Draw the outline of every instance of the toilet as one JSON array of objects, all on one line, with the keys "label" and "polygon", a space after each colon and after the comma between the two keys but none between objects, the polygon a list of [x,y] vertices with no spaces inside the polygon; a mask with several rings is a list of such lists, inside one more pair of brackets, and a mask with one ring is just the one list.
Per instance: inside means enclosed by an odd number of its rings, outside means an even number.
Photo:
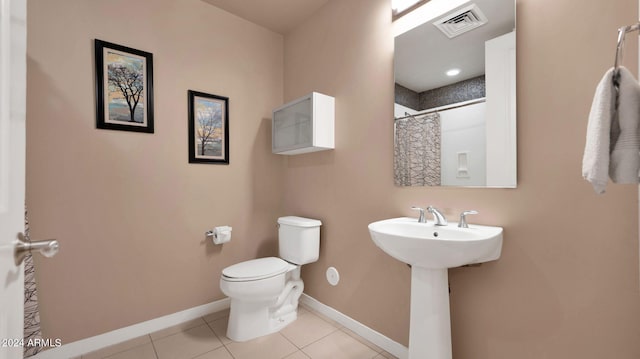
[{"label": "toilet", "polygon": [[250,260],[226,267],[222,272],[220,286],[222,292],[230,298],[230,313],[227,331],[227,337],[233,341],[242,342],[279,331],[297,318],[298,299],[305,288],[300,276],[301,265],[318,261],[321,221],[302,217],[288,216],[278,218],[279,257],[269,257]]}]

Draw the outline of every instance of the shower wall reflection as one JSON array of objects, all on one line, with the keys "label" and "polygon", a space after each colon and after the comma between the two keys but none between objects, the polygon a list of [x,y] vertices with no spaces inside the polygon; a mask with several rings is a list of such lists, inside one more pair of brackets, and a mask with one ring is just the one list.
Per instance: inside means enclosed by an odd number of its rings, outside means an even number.
[{"label": "shower wall reflection", "polygon": [[481,187],[486,186],[486,130],[485,121],[486,105],[483,98],[449,106],[443,106],[429,113],[413,116],[405,116],[416,112],[396,103],[396,114],[394,148],[394,174],[395,184],[399,186],[460,186]]}]

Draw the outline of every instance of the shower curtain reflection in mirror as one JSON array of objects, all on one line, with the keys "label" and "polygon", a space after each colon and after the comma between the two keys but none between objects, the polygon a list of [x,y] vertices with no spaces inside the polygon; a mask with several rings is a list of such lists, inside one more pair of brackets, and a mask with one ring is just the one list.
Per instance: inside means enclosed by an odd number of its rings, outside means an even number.
[{"label": "shower curtain reflection in mirror", "polygon": [[[429,110],[425,113],[396,117],[395,124],[394,155],[394,178],[396,186],[453,186],[482,187],[487,185],[487,151],[486,104],[484,99],[478,99]],[[396,104],[396,115],[402,107]]]},{"label": "shower curtain reflection in mirror", "polygon": [[441,139],[440,116],[437,112],[417,117],[411,117],[395,120],[394,156],[394,169],[395,185],[400,186],[439,186],[441,179],[441,166],[440,162],[441,152]]}]

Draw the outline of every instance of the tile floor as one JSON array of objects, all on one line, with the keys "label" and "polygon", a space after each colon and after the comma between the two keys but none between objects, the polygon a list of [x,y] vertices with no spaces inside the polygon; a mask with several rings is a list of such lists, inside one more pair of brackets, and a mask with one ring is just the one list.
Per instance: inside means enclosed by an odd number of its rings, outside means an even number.
[{"label": "tile floor", "polygon": [[300,307],[297,320],[279,332],[264,337],[241,343],[233,342],[226,337],[228,310],[216,313],[200,318],[94,352],[83,355],[81,359],[220,359],[359,359],[369,358],[382,359],[386,358],[391,359],[395,357],[363,339],[354,333],[329,319],[307,308]]}]

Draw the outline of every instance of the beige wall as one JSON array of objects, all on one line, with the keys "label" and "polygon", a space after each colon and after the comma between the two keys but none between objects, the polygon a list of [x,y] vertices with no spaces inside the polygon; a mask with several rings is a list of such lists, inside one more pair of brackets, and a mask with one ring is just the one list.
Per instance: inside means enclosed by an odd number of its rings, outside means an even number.
[{"label": "beige wall", "polygon": [[[220,299],[218,279],[222,268],[245,259],[277,254],[275,220],[281,213],[282,159],[270,153],[270,110],[283,102],[283,37],[198,0],[118,0],[112,1],[48,0],[28,2],[27,200],[34,239],[57,238],[62,246],[59,254],[51,260],[37,259],[37,276],[44,336],[61,339],[66,343]],[[93,44],[95,38],[147,51],[154,54],[155,135],[95,129],[94,100]],[[191,89],[230,97],[230,165],[187,164],[187,93]],[[205,241],[204,232],[216,225],[233,225],[233,242],[218,248]]]},{"label": "beige wall", "polygon": [[[53,260],[37,260],[44,335],[69,342],[222,298],[217,279],[222,267],[246,259],[275,253],[275,218],[284,213],[323,219],[320,262],[303,267],[306,293],[400,342],[407,345],[410,270],[380,251],[371,241],[365,225],[379,219],[412,214],[408,206],[432,204],[445,209],[450,218],[465,208],[480,210],[473,222],[505,226],[503,257],[493,264],[450,270],[454,355],[458,358],[637,358],[640,354],[640,302],[638,298],[638,215],[636,186],[611,186],[605,196],[596,196],[579,173],[588,110],[596,83],[612,62],[616,27],[636,21],[638,1],[518,0],[518,101],[519,181],[517,189],[394,188],[392,168],[393,43],[387,0],[332,0],[302,27],[283,38],[197,0],[115,1],[29,1],[27,153],[27,198],[34,239],[57,237],[63,249]],[[154,53],[156,133],[152,135],[95,129],[92,56],[93,37]],[[313,90],[336,96],[336,150],[284,158],[269,154],[270,109]],[[189,88],[230,97],[231,166],[187,164],[186,92]],[[221,248],[204,242],[203,231],[222,223],[234,226],[232,243]],[[327,266],[337,266],[342,277],[338,287],[330,287],[323,277]],[[637,46],[628,40],[626,58],[629,67],[637,69]]]},{"label": "beige wall", "polygon": [[[637,186],[610,186],[606,195],[598,197],[580,175],[587,118],[595,86],[613,60],[617,27],[637,21],[638,1],[517,0],[518,81],[518,189],[394,188],[392,176],[393,45],[388,0],[335,0],[324,7],[312,19],[285,37],[285,102],[314,90],[336,97],[336,150],[287,158],[285,211],[323,220],[320,262],[303,267],[306,293],[402,343],[408,342],[410,268],[386,255],[371,242],[366,225],[374,220],[413,214],[409,206],[431,204],[445,209],[451,219],[465,208],[481,211],[472,222],[504,226],[505,241],[501,260],[478,267],[450,269],[452,321],[454,358],[640,358],[640,309],[638,263],[638,225]],[[637,70],[636,34],[632,34],[626,46],[626,64]],[[338,287],[329,286],[323,275],[328,266],[335,266],[342,276]]]}]

